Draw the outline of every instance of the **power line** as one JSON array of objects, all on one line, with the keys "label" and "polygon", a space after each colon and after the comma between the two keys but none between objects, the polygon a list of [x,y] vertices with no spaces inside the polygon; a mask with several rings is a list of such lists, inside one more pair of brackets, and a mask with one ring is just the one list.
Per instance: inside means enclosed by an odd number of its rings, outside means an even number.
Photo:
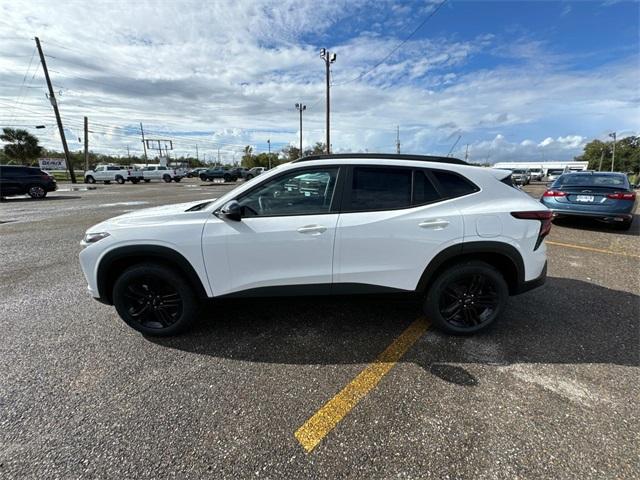
[{"label": "power line", "polygon": [[392,55],[409,41],[431,18],[446,4],[448,0],[442,0],[437,6],[405,39],[395,47],[381,60],[364,72],[353,78],[344,82],[333,85],[336,86],[340,86],[348,84],[361,79],[370,73],[382,64],[386,62]]}]

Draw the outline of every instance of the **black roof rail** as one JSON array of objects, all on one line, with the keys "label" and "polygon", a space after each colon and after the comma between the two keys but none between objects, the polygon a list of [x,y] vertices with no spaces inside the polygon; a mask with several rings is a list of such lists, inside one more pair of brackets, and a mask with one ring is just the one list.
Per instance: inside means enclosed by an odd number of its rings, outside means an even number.
[{"label": "black roof rail", "polygon": [[395,160],[406,160],[421,161],[452,164],[463,165],[470,165],[466,162],[455,157],[432,156],[426,155],[404,154],[369,153],[368,153],[341,153],[337,154],[322,154],[306,156],[293,161],[293,163],[315,160],[324,160],[347,159],[359,158],[370,159]]}]

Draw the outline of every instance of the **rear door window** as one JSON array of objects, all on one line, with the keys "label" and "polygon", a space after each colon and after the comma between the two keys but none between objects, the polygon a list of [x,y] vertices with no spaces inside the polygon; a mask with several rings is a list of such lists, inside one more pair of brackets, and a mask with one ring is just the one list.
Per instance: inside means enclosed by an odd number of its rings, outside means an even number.
[{"label": "rear door window", "polygon": [[436,201],[441,198],[436,188],[425,171],[417,170],[414,173],[413,196],[413,205],[420,205],[430,203]]},{"label": "rear door window", "polygon": [[343,210],[348,211],[374,211],[409,207],[411,203],[412,169],[406,168],[382,167],[354,167],[349,192],[349,199]]}]

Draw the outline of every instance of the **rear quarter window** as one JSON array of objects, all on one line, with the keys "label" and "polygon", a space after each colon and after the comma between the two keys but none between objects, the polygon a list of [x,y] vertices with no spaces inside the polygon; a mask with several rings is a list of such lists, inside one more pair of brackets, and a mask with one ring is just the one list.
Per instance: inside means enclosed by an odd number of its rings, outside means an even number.
[{"label": "rear quarter window", "polygon": [[456,173],[439,170],[433,170],[432,172],[438,183],[441,192],[445,198],[454,198],[470,194],[479,191],[478,187],[463,176]]},{"label": "rear quarter window", "polygon": [[357,211],[371,211],[392,209],[409,207],[411,203],[412,170],[406,168],[380,167],[354,167],[350,192],[350,200],[346,210]]}]

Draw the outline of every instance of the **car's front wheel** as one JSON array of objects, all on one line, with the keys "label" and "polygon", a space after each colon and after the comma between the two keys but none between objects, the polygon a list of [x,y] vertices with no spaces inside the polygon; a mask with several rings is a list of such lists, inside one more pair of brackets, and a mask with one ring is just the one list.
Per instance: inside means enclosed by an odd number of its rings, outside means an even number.
[{"label": "car's front wheel", "polygon": [[169,183],[171,182],[171,176],[167,175],[165,175],[161,178],[163,178],[164,182]]},{"label": "car's front wheel", "polygon": [[495,321],[502,311],[508,298],[508,288],[504,278],[500,272],[487,263],[476,261],[454,265],[440,274],[431,286],[427,294],[424,305],[424,309],[427,316],[437,327],[449,333],[458,334],[473,334],[485,328]]},{"label": "car's front wheel", "polygon": [[190,285],[177,271],[159,264],[139,264],[128,269],[116,280],[113,290],[113,299],[115,308],[122,319],[131,327],[144,334],[154,336],[167,336],[174,335],[188,328],[195,319],[199,309],[199,302]]},{"label": "car's front wheel", "polygon": [[115,178],[116,183],[120,184],[124,184],[125,183],[125,179],[121,176],[117,175]]},{"label": "car's front wheel", "polygon": [[95,184],[96,182],[96,181],[93,176],[90,176],[90,175],[86,177],[85,181],[89,184]]}]

